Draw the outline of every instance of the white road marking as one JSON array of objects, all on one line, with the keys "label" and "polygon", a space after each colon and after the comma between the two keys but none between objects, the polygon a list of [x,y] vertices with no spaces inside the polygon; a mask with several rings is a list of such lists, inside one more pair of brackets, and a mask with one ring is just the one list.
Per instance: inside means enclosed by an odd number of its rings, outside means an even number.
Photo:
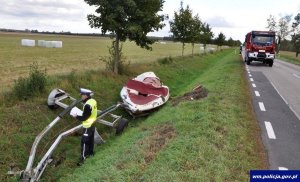
[{"label": "white road marking", "polygon": [[282,167],[278,167],[279,170],[288,170],[288,168]]},{"label": "white road marking", "polygon": [[250,75],[249,73],[249,77],[252,77],[251,73]]},{"label": "white road marking", "polygon": [[248,71],[248,74],[250,74],[250,71]]},{"label": "white road marking", "polygon": [[265,107],[263,103],[264,102],[259,102],[259,106],[261,111],[266,111]]},{"label": "white road marking", "polygon": [[265,120],[265,125],[267,132],[269,138],[272,139],[276,139],[276,137],[272,126],[270,122],[266,121]]},{"label": "white road marking", "polygon": [[255,91],[255,95],[258,97],[260,97],[260,93],[257,91]]},{"label": "white road marking", "polygon": [[289,107],[291,110],[300,121],[300,117],[290,105],[289,106]]},{"label": "white road marking", "polygon": [[296,75],[298,74],[294,74],[292,75],[300,79],[300,76]]},{"label": "white road marking", "polygon": [[253,82],[254,81],[253,78],[250,78],[250,81]]},{"label": "white road marking", "polygon": [[256,88],[256,86],[253,82],[252,86],[255,88]]},{"label": "white road marking", "polygon": [[280,93],[272,82],[270,82],[274,88],[280,96],[289,107],[291,110],[300,121],[300,117],[295,111],[289,104],[286,100]]},{"label": "white road marking", "polygon": [[288,105],[288,103],[284,97],[283,97],[275,86],[272,82],[270,82],[271,84],[277,92],[287,105]]}]

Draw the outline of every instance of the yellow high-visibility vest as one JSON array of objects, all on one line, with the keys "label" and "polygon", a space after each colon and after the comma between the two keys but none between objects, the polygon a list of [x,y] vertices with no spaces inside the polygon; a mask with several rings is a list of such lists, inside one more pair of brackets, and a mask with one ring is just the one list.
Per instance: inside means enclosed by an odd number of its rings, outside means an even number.
[{"label": "yellow high-visibility vest", "polygon": [[82,124],[84,128],[88,128],[91,127],[92,124],[96,121],[97,117],[97,103],[95,99],[89,99],[85,104],[83,107],[83,110],[86,104],[90,105],[92,109],[90,117],[86,120],[82,122]]}]

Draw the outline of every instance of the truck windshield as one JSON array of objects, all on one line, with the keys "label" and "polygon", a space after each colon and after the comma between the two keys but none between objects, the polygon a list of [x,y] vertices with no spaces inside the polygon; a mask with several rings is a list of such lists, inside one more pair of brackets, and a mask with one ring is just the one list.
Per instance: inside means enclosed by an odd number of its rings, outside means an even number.
[{"label": "truck windshield", "polygon": [[253,37],[253,43],[256,44],[264,46],[271,45],[273,44],[274,38],[273,36],[267,36],[257,35]]}]

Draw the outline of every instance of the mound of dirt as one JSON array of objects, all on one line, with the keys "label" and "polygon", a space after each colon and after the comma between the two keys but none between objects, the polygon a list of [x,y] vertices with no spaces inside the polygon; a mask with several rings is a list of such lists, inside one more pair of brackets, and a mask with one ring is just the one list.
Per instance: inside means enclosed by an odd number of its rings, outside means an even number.
[{"label": "mound of dirt", "polygon": [[207,97],[208,93],[208,90],[201,85],[196,86],[191,92],[189,92],[186,93],[182,96],[181,96],[173,98],[171,102],[173,106],[175,106],[179,104],[180,102],[184,101],[188,101],[199,100],[199,99]]}]

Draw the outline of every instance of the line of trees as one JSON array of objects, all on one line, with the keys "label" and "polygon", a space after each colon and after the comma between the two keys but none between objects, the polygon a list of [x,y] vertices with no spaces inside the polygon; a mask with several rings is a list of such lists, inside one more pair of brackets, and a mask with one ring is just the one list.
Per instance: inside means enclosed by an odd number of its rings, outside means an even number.
[{"label": "line of trees", "polygon": [[267,20],[267,28],[271,31],[275,31],[277,35],[278,39],[277,54],[281,50],[290,51],[294,51],[296,52],[296,56],[297,58],[300,51],[300,13],[299,13],[293,18],[292,19],[292,15],[288,15],[282,16],[276,22],[276,18],[274,15],[270,15]]},{"label": "line of trees", "polygon": [[[150,32],[161,30],[165,25],[164,20],[168,19],[168,15],[162,15],[158,13],[163,9],[164,0],[116,0],[84,0],[88,5],[96,7],[95,14],[89,14],[87,17],[89,24],[92,28],[100,28],[103,34],[110,34],[113,39],[112,45],[110,48],[110,53],[111,57],[109,58],[114,66],[111,66],[113,72],[118,73],[122,66],[120,59],[122,58],[122,42],[127,40],[134,41],[139,46],[148,50],[152,49],[150,45],[154,43],[154,39],[146,36]],[[240,43],[231,39],[231,37],[227,42],[225,36],[222,32],[214,41],[210,25],[201,21],[198,15],[194,16],[191,9],[189,7],[183,8],[183,2],[181,2],[181,7],[178,12],[174,12],[174,20],[170,21],[171,31],[173,34],[173,40],[182,42],[182,56],[184,53],[185,43],[191,43],[193,48],[193,55],[194,53],[194,45],[197,43],[203,43],[206,52],[206,44],[213,42],[220,46],[227,44],[231,46],[234,45],[240,45]]]},{"label": "line of trees", "polygon": [[180,41],[182,44],[182,57],[184,54],[185,44],[187,43],[191,43],[192,45],[192,56],[194,53],[194,47],[195,43],[200,43],[201,40],[204,45],[204,49],[206,52],[206,45],[210,42],[214,35],[209,24],[203,23],[200,19],[198,14],[194,16],[193,15],[192,11],[187,4],[186,8],[183,7],[183,2],[181,1],[179,12],[174,12],[174,19],[169,22],[170,24],[170,31],[173,35],[172,36],[175,41]]},{"label": "line of trees", "polygon": [[[210,44],[218,45],[217,39],[219,38],[220,39],[219,37],[222,37],[224,35],[221,31],[216,38],[208,39],[205,40],[201,39],[200,39],[199,43],[204,45],[205,43],[205,45]],[[234,40],[234,39],[230,37],[228,40],[224,40],[223,45],[232,46],[230,47],[239,46],[242,44],[240,40]],[[164,41],[174,41],[176,40],[172,37],[174,36],[169,36],[167,37],[154,37],[152,38],[156,40],[157,41],[161,40]],[[227,38],[225,37],[224,37],[225,39]],[[221,40],[223,40],[222,38]]]},{"label": "line of trees", "polygon": [[204,51],[206,52],[206,45],[210,43],[218,45],[219,48],[223,45],[234,46],[238,46],[242,43],[238,40],[237,42],[230,37],[227,42],[225,35],[221,31],[215,39],[213,39],[214,35],[211,28],[209,24],[205,22],[202,22],[198,14],[194,15],[188,4],[184,9],[183,5],[183,1],[181,1],[179,11],[174,13],[174,20],[169,21],[170,25],[170,31],[172,35],[173,40],[182,42],[182,56],[184,55],[185,43],[192,43],[192,56],[194,53],[194,47],[195,43],[202,43],[204,47]]}]

